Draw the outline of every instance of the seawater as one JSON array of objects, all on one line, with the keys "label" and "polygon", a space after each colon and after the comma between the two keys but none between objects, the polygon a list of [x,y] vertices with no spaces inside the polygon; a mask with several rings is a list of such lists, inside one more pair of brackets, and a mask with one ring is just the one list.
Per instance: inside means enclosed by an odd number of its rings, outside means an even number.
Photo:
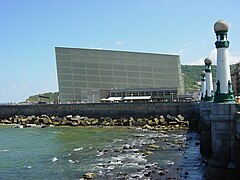
[{"label": "seawater", "polygon": [[[199,147],[196,146],[195,141],[198,141],[196,133],[190,133],[186,131],[165,133],[144,131],[140,129],[134,129],[111,127],[102,128],[92,127],[62,127],[40,128],[13,128],[13,126],[0,126],[0,179],[80,179],[85,172],[93,172],[97,175],[97,179],[117,179],[117,175],[121,172],[123,174],[135,174],[143,172],[146,165],[157,165],[163,168],[167,173],[163,177],[174,177],[177,179],[204,179],[203,174],[204,167],[201,163],[201,157],[199,151]],[[157,142],[164,149],[156,151],[152,154],[145,156],[135,153],[116,153],[114,150],[130,145],[139,149],[148,144],[153,144]],[[189,136],[194,140],[189,142],[189,147],[183,150],[179,150],[179,146],[172,144],[172,140],[182,140],[186,141]],[[169,143],[162,143],[156,139],[168,139]],[[108,165],[106,168],[106,162]]]}]

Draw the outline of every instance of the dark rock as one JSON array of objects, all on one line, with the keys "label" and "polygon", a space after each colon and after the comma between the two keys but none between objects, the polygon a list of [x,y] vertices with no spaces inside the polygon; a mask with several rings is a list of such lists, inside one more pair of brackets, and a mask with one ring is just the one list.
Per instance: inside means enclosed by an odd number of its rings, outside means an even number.
[{"label": "dark rock", "polygon": [[195,145],[198,146],[200,145],[200,142],[195,142]]},{"label": "dark rock", "polygon": [[165,176],[165,172],[162,170],[160,170],[159,173],[159,175],[163,176],[164,174]]},{"label": "dark rock", "polygon": [[48,125],[44,124],[41,126],[41,128],[45,128],[50,127]]}]

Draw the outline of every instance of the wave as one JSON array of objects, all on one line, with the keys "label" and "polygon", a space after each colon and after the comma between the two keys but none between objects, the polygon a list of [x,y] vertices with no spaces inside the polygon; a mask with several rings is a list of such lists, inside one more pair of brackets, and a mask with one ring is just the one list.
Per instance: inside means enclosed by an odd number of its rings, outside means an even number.
[{"label": "wave", "polygon": [[79,151],[83,149],[82,147],[78,148],[73,149],[73,151]]},{"label": "wave", "polygon": [[0,152],[8,152],[10,150],[0,150]]},{"label": "wave", "polygon": [[52,162],[56,162],[58,160],[55,156],[52,160]]}]

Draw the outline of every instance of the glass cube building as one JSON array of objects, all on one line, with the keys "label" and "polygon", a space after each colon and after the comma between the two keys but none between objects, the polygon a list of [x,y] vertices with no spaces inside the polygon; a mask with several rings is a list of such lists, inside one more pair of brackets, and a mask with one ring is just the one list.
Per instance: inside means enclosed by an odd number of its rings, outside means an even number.
[{"label": "glass cube building", "polygon": [[138,90],[156,88],[176,88],[179,95],[184,94],[184,86],[179,55],[174,55],[150,53],[119,51],[92,49],[75,48],[55,47],[56,59],[60,101],[64,103],[69,102],[99,102],[101,98],[106,98],[110,96],[110,91],[114,90],[133,89]]}]

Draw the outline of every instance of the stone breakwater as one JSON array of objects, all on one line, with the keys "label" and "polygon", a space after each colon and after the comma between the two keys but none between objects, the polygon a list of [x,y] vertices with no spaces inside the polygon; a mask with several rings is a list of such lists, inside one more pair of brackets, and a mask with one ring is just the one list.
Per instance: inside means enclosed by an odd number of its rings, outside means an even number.
[{"label": "stone breakwater", "polygon": [[180,114],[175,116],[169,115],[163,116],[164,115],[159,116],[144,118],[132,118],[134,117],[126,118],[120,118],[116,119],[109,117],[94,118],[90,118],[85,116],[75,115],[77,116],[69,115],[63,117],[53,116],[44,115],[38,116],[31,115],[33,116],[15,115],[15,116],[3,119],[0,119],[0,123],[5,124],[16,124],[18,128],[37,127],[60,126],[101,126],[99,127],[106,126],[118,126],[137,127],[141,127],[145,129],[154,130],[164,131],[178,129],[189,129],[189,122]]}]

